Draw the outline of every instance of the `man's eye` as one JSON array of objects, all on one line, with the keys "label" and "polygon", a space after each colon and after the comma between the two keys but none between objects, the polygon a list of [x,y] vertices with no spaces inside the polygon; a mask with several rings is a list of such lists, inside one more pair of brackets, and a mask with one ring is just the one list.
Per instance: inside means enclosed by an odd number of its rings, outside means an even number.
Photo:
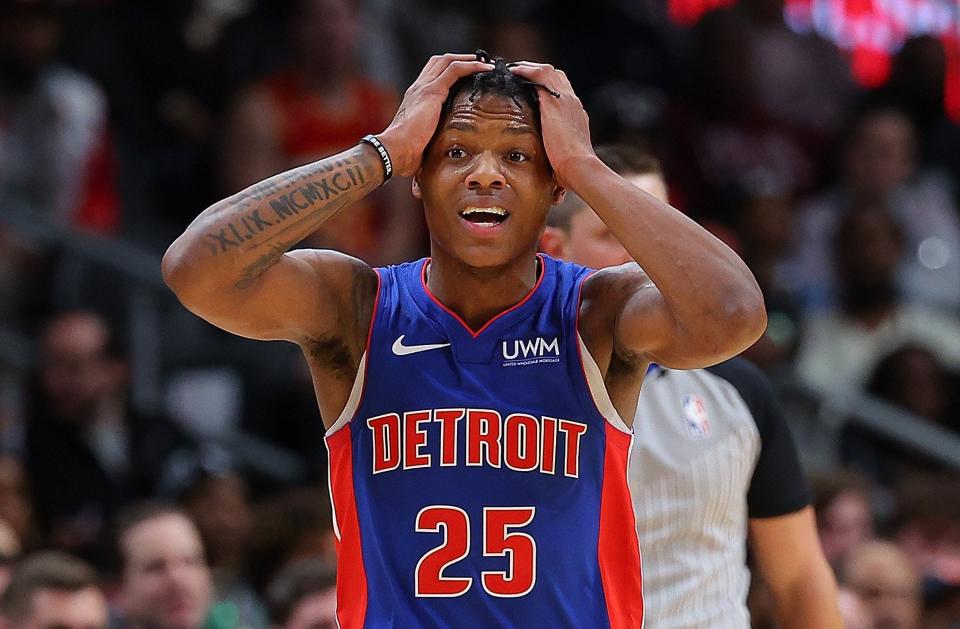
[{"label": "man's eye", "polygon": [[464,157],[465,153],[463,149],[459,148],[451,148],[446,152],[447,156],[454,159],[458,159]]},{"label": "man's eye", "polygon": [[519,151],[511,151],[509,154],[509,161],[522,162],[526,161],[530,158],[523,153]]}]

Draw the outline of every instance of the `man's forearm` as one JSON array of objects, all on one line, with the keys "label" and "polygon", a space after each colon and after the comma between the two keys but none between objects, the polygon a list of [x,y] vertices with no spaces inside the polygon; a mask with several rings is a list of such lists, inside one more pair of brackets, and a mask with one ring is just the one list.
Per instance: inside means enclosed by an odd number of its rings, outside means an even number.
[{"label": "man's forearm", "polygon": [[215,204],[199,215],[167,251],[163,261],[164,276],[175,291],[198,284],[197,279],[202,278],[205,288],[240,291],[249,287],[291,246],[304,239],[340,210],[367,195],[383,181],[382,163],[373,148],[362,144],[340,154],[311,163],[269,178]]},{"label": "man's forearm", "polygon": [[736,345],[738,335],[753,341],[765,323],[762,294],[749,268],[729,247],[686,216],[619,177],[595,158],[588,158],[567,170],[566,177],[570,186],[598,215],[657,286],[679,325],[690,331]]}]

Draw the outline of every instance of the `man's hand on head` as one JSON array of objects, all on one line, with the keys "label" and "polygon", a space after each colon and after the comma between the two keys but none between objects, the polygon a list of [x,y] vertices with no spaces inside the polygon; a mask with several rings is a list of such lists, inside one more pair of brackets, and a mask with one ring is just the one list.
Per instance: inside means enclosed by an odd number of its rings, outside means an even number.
[{"label": "man's hand on head", "polygon": [[541,89],[539,101],[541,125],[544,147],[558,183],[567,188],[567,173],[579,160],[597,158],[591,143],[588,116],[580,100],[574,92],[571,84],[564,72],[555,68],[551,65],[521,61],[509,65],[513,73],[538,85]]},{"label": "man's hand on head", "polygon": [[493,64],[477,60],[476,54],[447,54],[431,57],[416,80],[406,91],[393,121],[378,137],[386,147],[391,157],[396,175],[411,176],[419,169],[424,150],[436,131],[443,104],[451,88],[458,79],[479,72],[489,71],[494,68]]}]

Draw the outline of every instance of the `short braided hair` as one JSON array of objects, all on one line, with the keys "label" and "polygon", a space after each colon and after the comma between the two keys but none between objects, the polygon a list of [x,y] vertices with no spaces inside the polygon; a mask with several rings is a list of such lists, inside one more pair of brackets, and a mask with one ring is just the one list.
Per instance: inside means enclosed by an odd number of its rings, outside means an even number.
[{"label": "short braided hair", "polygon": [[471,103],[478,96],[484,94],[493,94],[509,98],[519,107],[527,106],[533,113],[537,126],[540,124],[538,87],[544,89],[553,96],[560,96],[540,84],[514,74],[510,69],[513,63],[509,63],[500,57],[492,57],[485,50],[479,49],[475,53],[478,61],[494,64],[494,70],[476,73],[460,78],[450,89],[441,111],[441,121],[450,112],[456,99],[464,92],[468,90]]}]

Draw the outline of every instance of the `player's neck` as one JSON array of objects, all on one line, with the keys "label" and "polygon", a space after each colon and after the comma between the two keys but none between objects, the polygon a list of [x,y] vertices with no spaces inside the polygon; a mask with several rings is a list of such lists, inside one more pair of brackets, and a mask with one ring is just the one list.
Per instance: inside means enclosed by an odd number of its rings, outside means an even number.
[{"label": "player's neck", "polygon": [[539,259],[535,255],[524,256],[503,266],[488,268],[469,267],[461,262],[446,256],[435,249],[427,270],[427,287],[433,296],[463,319],[472,330],[478,330],[491,319],[521,301],[533,290],[542,271]]}]

